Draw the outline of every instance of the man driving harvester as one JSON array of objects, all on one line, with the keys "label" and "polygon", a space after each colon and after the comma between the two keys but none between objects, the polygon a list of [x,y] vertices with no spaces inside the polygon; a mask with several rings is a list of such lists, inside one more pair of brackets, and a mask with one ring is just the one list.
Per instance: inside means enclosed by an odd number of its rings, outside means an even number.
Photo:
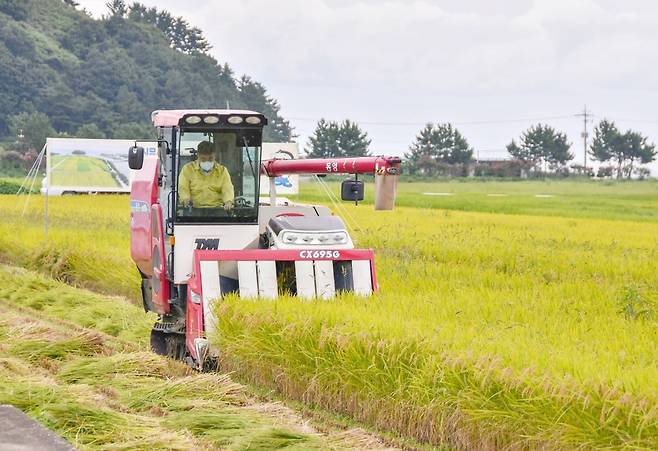
[{"label": "man driving harvester", "polygon": [[179,175],[179,184],[178,191],[181,204],[185,207],[204,208],[217,208],[223,205],[224,209],[228,211],[233,208],[234,190],[230,175],[227,169],[215,161],[214,148],[213,144],[207,141],[203,141],[198,144],[197,151],[197,160],[185,164]]}]

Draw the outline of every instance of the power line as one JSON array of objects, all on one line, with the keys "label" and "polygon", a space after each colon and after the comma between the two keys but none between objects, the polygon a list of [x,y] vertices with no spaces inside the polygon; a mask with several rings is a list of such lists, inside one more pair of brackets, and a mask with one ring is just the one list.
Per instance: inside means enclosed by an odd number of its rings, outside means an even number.
[{"label": "power line", "polygon": [[[527,118],[505,119],[478,120],[470,121],[459,121],[455,122],[447,121],[455,125],[484,125],[493,124],[516,123],[550,120],[572,119],[572,115],[562,115],[560,116],[551,116]],[[385,126],[416,126],[432,121],[400,122],[376,121],[355,121],[362,125]],[[310,121],[315,122],[319,120],[317,118],[303,117],[288,117],[287,120],[294,121]]]},{"label": "power line", "polygon": [[658,124],[658,120],[654,119],[639,119],[619,118],[609,118],[616,121],[625,122],[646,123],[654,124]]}]

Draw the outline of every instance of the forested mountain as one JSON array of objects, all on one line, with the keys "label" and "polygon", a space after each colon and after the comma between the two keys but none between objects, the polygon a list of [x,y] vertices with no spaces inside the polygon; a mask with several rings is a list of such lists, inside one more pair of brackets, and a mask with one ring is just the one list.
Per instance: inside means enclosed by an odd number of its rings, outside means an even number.
[{"label": "forested mountain", "polygon": [[228,102],[231,108],[246,108],[263,112],[270,120],[266,139],[288,141],[293,133],[289,123],[279,116],[279,104],[267,94],[263,86],[246,76],[236,78],[228,64],[221,64],[207,53],[209,46],[199,29],[190,27],[184,19],[172,17],[169,13],[135,3],[128,5],[120,0],[110,2],[107,15],[98,21],[91,17],[71,0],[0,0],[0,138],[7,142],[15,138],[18,113],[44,113],[55,131],[73,136],[91,133],[106,137],[124,138],[147,137],[153,134],[149,121],[151,111],[163,108],[225,108]]}]

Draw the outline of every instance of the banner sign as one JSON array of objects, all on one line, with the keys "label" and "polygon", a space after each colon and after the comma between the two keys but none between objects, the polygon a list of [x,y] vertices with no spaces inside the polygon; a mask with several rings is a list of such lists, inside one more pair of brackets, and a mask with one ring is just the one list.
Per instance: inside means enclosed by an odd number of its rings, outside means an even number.
[{"label": "banner sign", "polygon": [[[47,192],[51,195],[86,193],[129,193],[132,173],[128,166],[128,149],[135,144],[135,140],[80,139],[58,138],[48,138],[46,145],[47,170],[42,192]],[[157,146],[156,142],[146,143],[140,142],[139,145],[145,149],[145,158],[156,157],[157,151]]]}]

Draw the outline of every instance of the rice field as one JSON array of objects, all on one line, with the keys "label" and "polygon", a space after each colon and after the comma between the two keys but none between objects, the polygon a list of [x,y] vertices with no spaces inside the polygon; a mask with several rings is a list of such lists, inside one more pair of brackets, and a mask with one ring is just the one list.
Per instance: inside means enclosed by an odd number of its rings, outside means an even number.
[{"label": "rice field", "polygon": [[[288,297],[272,301],[246,301],[228,297],[217,305],[222,331],[215,339],[223,351],[223,369],[235,371],[239,379],[321,409],[349,416],[374,427],[437,446],[468,449],[539,448],[656,449],[658,445],[658,212],[656,183],[597,185],[523,182],[518,185],[457,184],[452,196],[419,196],[417,191],[446,193],[452,185],[401,186],[400,208],[392,212],[373,212],[369,205],[347,206],[358,246],[375,248],[380,292],[368,300],[344,295],[333,301],[302,302]],[[128,255],[128,198],[123,196],[61,198],[51,200],[52,224],[48,240],[43,240],[39,204],[33,203],[24,219],[16,212],[14,196],[0,197],[0,211],[7,220],[0,225],[0,255],[6,260],[44,272],[68,283],[138,298],[138,281]],[[569,206],[569,199],[592,206],[590,210]],[[308,187],[302,198],[316,199],[316,188]]]}]

